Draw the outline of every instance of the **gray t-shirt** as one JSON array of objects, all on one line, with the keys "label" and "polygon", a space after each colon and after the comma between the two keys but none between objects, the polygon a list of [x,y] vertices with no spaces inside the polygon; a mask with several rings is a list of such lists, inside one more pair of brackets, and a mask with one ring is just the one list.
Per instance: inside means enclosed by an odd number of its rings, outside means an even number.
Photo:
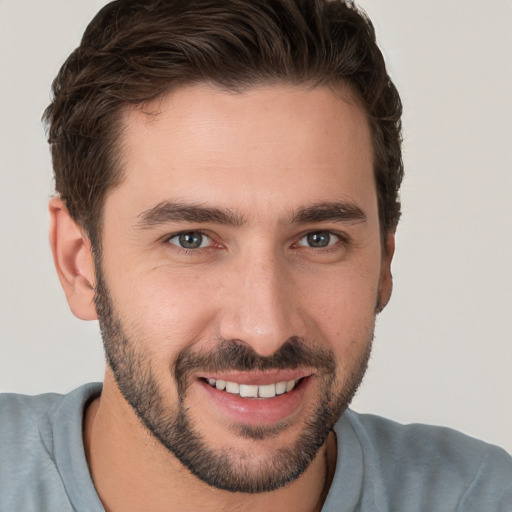
[{"label": "gray t-shirt", "polygon": [[[505,451],[446,428],[417,425],[404,426],[379,417],[346,411],[335,426],[338,450],[336,473],[322,512],[449,512],[512,512],[512,459]],[[82,431],[84,407],[101,392],[101,384],[87,384],[66,395],[46,394],[32,397],[14,394],[0,395],[0,512],[70,511],[104,512],[90,476],[83,448]]]}]

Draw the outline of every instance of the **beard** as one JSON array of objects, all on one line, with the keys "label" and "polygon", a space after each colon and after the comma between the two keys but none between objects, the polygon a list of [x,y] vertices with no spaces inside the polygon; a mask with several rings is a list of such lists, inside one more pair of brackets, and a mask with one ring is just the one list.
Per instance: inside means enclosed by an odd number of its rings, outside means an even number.
[{"label": "beard", "polygon": [[[316,347],[310,342],[298,337],[289,338],[272,356],[262,357],[240,340],[216,340],[214,349],[193,352],[190,346],[179,353],[168,371],[175,380],[178,398],[172,407],[163,394],[150,358],[139,348],[144,340],[134,340],[126,333],[115,309],[99,265],[96,264],[96,276],[95,301],[107,362],[111,369],[120,392],[151,435],[181,462],[191,473],[210,486],[232,492],[257,493],[275,490],[298,478],[310,464],[354,396],[366,370],[371,350],[373,332],[368,333],[365,339],[359,340],[361,349],[351,364],[351,370],[341,383],[338,378],[335,354],[331,351]],[[309,410],[300,435],[288,446],[282,446],[264,460],[255,460],[254,453],[236,451],[227,446],[223,449],[209,446],[195,425],[186,400],[191,377],[199,371],[205,372],[291,369],[314,368],[319,397],[314,408]],[[269,426],[235,425],[232,429],[237,437],[258,441],[274,438],[290,426],[284,422]]]}]

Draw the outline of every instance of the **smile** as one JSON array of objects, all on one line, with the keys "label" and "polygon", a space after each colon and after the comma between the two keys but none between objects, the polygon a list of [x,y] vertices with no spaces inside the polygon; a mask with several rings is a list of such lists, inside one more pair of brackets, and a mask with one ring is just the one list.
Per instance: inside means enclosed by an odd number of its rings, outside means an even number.
[{"label": "smile", "polygon": [[200,376],[196,381],[201,385],[197,388],[203,392],[209,401],[208,410],[214,410],[219,414],[223,422],[227,416],[231,423],[259,426],[291,421],[299,411],[303,410],[312,398],[314,380],[314,372],[304,369],[289,369],[264,372],[233,371],[222,374]]},{"label": "smile", "polygon": [[206,380],[209,385],[219,390],[246,398],[272,398],[276,396],[285,394],[291,391],[302,379],[292,380],[273,383],[263,385],[245,384],[241,384],[220,379],[208,378]]}]

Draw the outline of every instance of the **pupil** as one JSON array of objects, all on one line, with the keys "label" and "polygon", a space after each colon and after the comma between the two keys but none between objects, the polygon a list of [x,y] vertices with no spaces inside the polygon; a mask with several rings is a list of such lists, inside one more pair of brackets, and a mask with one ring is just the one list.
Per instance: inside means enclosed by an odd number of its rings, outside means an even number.
[{"label": "pupil", "polygon": [[184,248],[191,249],[195,249],[200,247],[202,242],[202,235],[199,233],[190,232],[192,233],[184,233],[180,235],[179,239],[180,245]]},{"label": "pupil", "polygon": [[312,247],[325,247],[329,245],[330,239],[330,234],[327,232],[317,232],[315,233],[311,233],[307,235],[308,244]]}]

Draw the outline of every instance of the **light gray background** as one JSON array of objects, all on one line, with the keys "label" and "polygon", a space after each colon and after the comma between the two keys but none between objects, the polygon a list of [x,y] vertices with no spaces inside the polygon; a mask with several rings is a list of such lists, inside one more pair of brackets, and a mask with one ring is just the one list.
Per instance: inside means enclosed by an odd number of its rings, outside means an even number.
[{"label": "light gray background", "polygon": [[[512,56],[512,2],[508,0],[481,1],[473,0],[365,0],[360,2],[374,21],[392,75],[401,92],[405,108],[405,160],[407,176],[402,191],[404,214],[397,236],[397,252],[394,264],[395,287],[393,299],[378,321],[375,349],[368,375],[353,408],[391,417],[403,422],[423,422],[448,425],[512,451],[512,343],[510,333],[512,310]],[[86,381],[102,380],[103,358],[97,324],[82,322],[71,316],[56,277],[47,241],[47,202],[52,192],[51,164],[39,116],[49,101],[50,83],[64,59],[77,44],[86,24],[104,0],[0,0],[0,351],[0,390],[32,393],[51,391],[65,392]]]}]

